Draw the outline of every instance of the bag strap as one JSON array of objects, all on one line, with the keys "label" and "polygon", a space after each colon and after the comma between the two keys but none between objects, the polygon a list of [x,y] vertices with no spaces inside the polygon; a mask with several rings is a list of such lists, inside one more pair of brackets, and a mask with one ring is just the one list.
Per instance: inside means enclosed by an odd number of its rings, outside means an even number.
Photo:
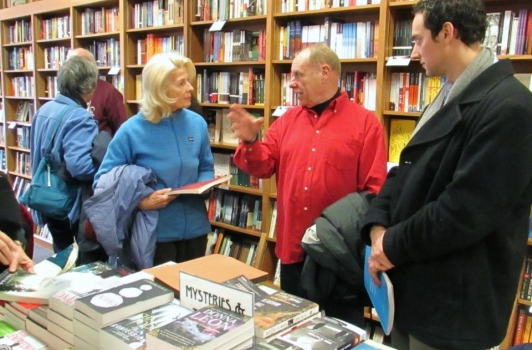
[{"label": "bag strap", "polygon": [[46,149],[45,154],[50,154],[55,142],[55,138],[56,134],[65,114],[70,110],[74,109],[75,107],[79,107],[76,105],[67,105],[61,112],[59,116],[56,121],[56,122],[52,129],[53,131],[52,136],[48,145]]}]

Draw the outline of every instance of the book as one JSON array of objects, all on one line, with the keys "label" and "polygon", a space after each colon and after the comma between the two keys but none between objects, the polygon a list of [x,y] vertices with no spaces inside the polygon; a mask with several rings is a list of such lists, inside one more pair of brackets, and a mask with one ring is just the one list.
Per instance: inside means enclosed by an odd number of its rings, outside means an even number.
[{"label": "book", "polygon": [[82,297],[98,291],[113,287],[122,283],[126,283],[132,280],[146,278],[147,274],[142,274],[137,277],[137,273],[132,274],[130,269],[122,267],[115,268],[106,263],[97,262],[92,263],[77,267],[66,273],[59,276],[58,278],[67,279],[70,281],[70,285],[54,294],[49,301],[50,308],[68,319],[73,319],[74,301]]},{"label": "book", "polygon": [[133,315],[170,302],[175,298],[172,291],[150,280],[142,279],[82,297],[76,300],[74,305],[76,309],[87,316],[94,321],[94,328],[100,328],[126,318]]},{"label": "book", "polygon": [[116,350],[123,350],[134,349],[136,350],[145,349],[146,337],[146,333],[156,328],[158,328],[191,313],[192,311],[180,305],[180,303],[176,298],[172,302],[163,305],[132,316],[118,322],[112,324],[101,329],[99,333],[100,344],[106,344],[106,347]]},{"label": "book", "polygon": [[176,297],[179,297],[179,289],[180,282],[179,275],[180,271],[215,282],[221,283],[238,276],[243,275],[253,282],[261,282],[267,279],[268,273],[248,265],[236,259],[219,254],[213,254],[202,257],[177,264],[151,268],[143,270],[149,274],[153,275],[157,281],[174,290]]},{"label": "book", "polygon": [[213,179],[192,183],[187,185],[172,189],[167,195],[193,194],[201,194],[205,192],[215,186],[220,185],[227,182],[231,179],[232,175],[225,175],[227,176],[218,177]]},{"label": "book", "polygon": [[17,331],[13,326],[6,322],[2,320],[1,322],[0,320],[0,337],[2,337],[10,333]]},{"label": "book", "polygon": [[389,151],[388,160],[389,162],[398,163],[400,159],[400,155],[405,146],[408,144],[415,128],[416,122],[413,120],[395,118],[390,121],[389,144]]},{"label": "book", "polygon": [[360,335],[354,331],[347,328],[338,323],[326,318],[316,318],[298,328],[293,330],[287,334],[281,336],[280,339],[297,346],[305,350],[339,350],[350,349],[360,342]]},{"label": "book", "polygon": [[254,309],[255,327],[256,336],[260,338],[266,338],[285,329],[298,322],[315,314],[319,313],[319,305],[316,303],[285,292],[281,290],[256,301]]},{"label": "book", "polygon": [[47,304],[50,297],[60,290],[68,287],[69,281],[39,275],[30,273],[23,270],[19,270],[13,273],[10,273],[6,270],[0,274],[0,299],[7,301],[15,301],[31,303]]},{"label": "book", "polygon": [[48,331],[46,327],[44,327],[38,323],[30,319],[27,319],[26,324],[27,332],[33,336],[34,336],[41,340],[46,344],[52,349],[68,349],[71,345],[54,334]]},{"label": "book", "polygon": [[54,277],[59,275],[73,268],[75,264],[78,254],[79,248],[76,242],[69,246],[63,250],[44,260],[34,265],[34,269],[35,273],[41,275],[49,277]]},{"label": "book", "polygon": [[301,350],[303,349],[286,341],[278,338],[276,338],[269,342],[262,341],[258,341],[248,350]]},{"label": "book", "polygon": [[146,336],[146,342],[147,348],[168,349],[192,349],[196,350],[209,349],[230,349],[253,338],[253,318],[232,312],[232,311],[211,305],[202,308],[177,320],[148,332]]},{"label": "book", "polygon": [[372,279],[369,273],[368,259],[371,254],[371,247],[366,245],[364,271],[364,284],[374,308],[375,308],[382,327],[386,335],[390,335],[393,326],[395,306],[394,299],[393,286],[386,272],[379,272],[378,275],[381,285],[377,286]]},{"label": "book", "polygon": [[390,347],[381,343],[379,343],[370,339],[368,339],[363,342],[355,346],[352,350],[395,350],[395,348]]},{"label": "book", "polygon": [[9,333],[0,338],[0,349],[27,350],[32,350],[47,349],[46,344],[45,344],[39,340],[22,330],[20,330],[13,332]]}]

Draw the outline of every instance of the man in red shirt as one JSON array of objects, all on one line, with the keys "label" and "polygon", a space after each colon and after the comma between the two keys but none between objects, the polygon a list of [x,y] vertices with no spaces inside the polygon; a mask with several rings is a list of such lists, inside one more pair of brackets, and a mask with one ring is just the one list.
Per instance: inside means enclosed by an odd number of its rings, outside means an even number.
[{"label": "man in red shirt", "polygon": [[[113,85],[106,81],[101,79],[98,79],[97,85],[93,96],[90,102],[90,110],[93,114],[95,120],[98,122],[99,130],[109,132],[113,137],[121,124],[127,120],[127,116],[123,96]],[[78,56],[96,62],[93,54],[88,50],[81,48],[77,48],[69,51],[67,59],[74,56]]]},{"label": "man in red shirt", "polygon": [[300,244],[305,231],[325,208],[350,193],[360,191],[378,193],[386,177],[386,152],[382,125],[374,114],[349,100],[347,93],[339,91],[338,83],[341,73],[341,66],[337,54],[324,44],[314,44],[304,49],[294,58],[291,69],[292,78],[290,86],[298,96],[300,105],[290,109],[270,126],[263,141],[257,139],[263,120],[252,116],[239,106],[233,105],[228,117],[231,121],[234,135],[242,141],[236,151],[234,159],[236,165],[248,174],[261,178],[268,178],[276,173],[277,189],[277,203],[276,254],[281,261],[281,288],[292,294],[299,294],[300,277],[304,258],[304,253]]}]

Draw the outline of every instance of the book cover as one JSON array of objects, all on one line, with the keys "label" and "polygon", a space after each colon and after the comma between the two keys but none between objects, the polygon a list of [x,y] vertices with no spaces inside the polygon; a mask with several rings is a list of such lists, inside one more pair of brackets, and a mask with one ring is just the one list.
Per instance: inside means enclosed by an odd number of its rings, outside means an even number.
[{"label": "book cover", "polygon": [[106,263],[100,262],[95,262],[77,267],[66,273],[59,276],[58,278],[69,280],[71,284],[66,288],[59,291],[52,296],[49,301],[50,308],[60,314],[69,319],[73,318],[74,303],[76,299],[107,288],[113,287],[119,284],[121,279],[130,276],[134,276],[128,268],[120,267],[116,268]]},{"label": "book cover", "polygon": [[20,330],[4,335],[0,340],[0,349],[26,350],[32,350],[47,349],[46,345],[39,340],[22,330]]},{"label": "book cover", "polygon": [[354,347],[352,350],[395,350],[395,348],[390,347],[386,345],[379,343],[370,339],[368,339]]},{"label": "book cover", "polygon": [[60,290],[68,287],[69,282],[61,279],[48,277],[30,273],[23,270],[19,270],[13,273],[10,273],[6,270],[0,274],[0,299],[7,301],[15,301],[31,303],[47,304],[50,297]]},{"label": "book cover", "polygon": [[180,271],[218,283],[222,283],[232,278],[243,275],[253,282],[261,282],[267,279],[268,273],[248,265],[236,259],[219,254],[212,254],[207,256],[172,265],[152,268],[142,270],[149,274],[153,275],[157,281],[172,289],[176,293],[176,297],[179,297],[180,282],[179,277]]},{"label": "book cover", "polygon": [[281,290],[255,302],[255,328],[256,336],[260,338],[266,338],[271,335],[281,331],[300,321],[313,315],[319,313],[319,305],[313,302],[288,293]]},{"label": "book cover", "polygon": [[149,332],[146,337],[147,348],[174,349],[192,349],[196,350],[207,349],[231,348],[252,338],[253,334],[253,319],[247,316],[235,313],[226,309],[211,305],[202,308],[171,323],[155,329]]},{"label": "book cover", "polygon": [[236,277],[226,281],[224,283],[237,289],[242,290],[255,295],[255,300],[260,300],[269,296],[269,294],[259,287],[254,283],[244,276],[242,275],[237,277]]},{"label": "book cover", "polygon": [[399,163],[400,155],[403,149],[409,142],[417,123],[413,120],[393,118],[390,123],[389,144],[389,149],[388,162]]},{"label": "book cover", "polygon": [[190,184],[180,187],[172,189],[167,195],[193,194],[201,194],[213,187],[227,182],[231,179],[232,175],[228,175],[219,177],[212,179],[198,182]]},{"label": "book cover", "polygon": [[78,254],[79,248],[76,242],[69,246],[63,250],[44,260],[39,263],[35,264],[34,269],[35,273],[41,275],[49,277],[54,277],[59,275],[73,268],[75,264]]},{"label": "book cover", "polygon": [[316,318],[287,334],[283,335],[278,338],[297,346],[305,350],[339,350],[350,349],[361,341],[358,334],[335,322],[322,318]]},{"label": "book cover", "polygon": [[106,344],[106,346],[115,350],[130,349],[140,350],[145,349],[146,333],[152,330],[163,326],[191,313],[192,311],[180,305],[179,301],[175,299],[172,302],[137,314],[126,319],[112,324],[103,328],[100,332],[100,344]]},{"label": "book cover", "polygon": [[133,315],[170,302],[175,298],[172,291],[152,281],[146,279],[142,279],[82,297],[76,300],[74,305],[77,310],[94,320],[98,328],[102,327],[126,318]]},{"label": "book cover", "polygon": [[388,276],[385,272],[379,272],[379,277],[381,285],[380,287],[375,284],[369,274],[368,258],[371,254],[371,247],[366,245],[364,271],[364,284],[373,305],[376,311],[383,329],[386,335],[390,335],[393,326],[395,305],[394,300],[393,286]]},{"label": "book cover", "polygon": [[258,341],[248,350],[303,350],[303,349],[284,340],[277,338],[269,342],[262,341]]},{"label": "book cover", "polygon": [[6,335],[18,331],[13,326],[8,323],[4,321],[0,321],[0,337],[2,337]]}]

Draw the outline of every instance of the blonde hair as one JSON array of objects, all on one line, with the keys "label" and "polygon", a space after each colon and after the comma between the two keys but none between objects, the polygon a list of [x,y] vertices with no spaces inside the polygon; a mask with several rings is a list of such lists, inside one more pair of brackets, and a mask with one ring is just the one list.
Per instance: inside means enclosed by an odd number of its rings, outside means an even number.
[{"label": "blonde hair", "polygon": [[179,68],[185,68],[188,74],[188,79],[191,84],[194,80],[196,75],[196,71],[192,61],[176,52],[164,53],[154,55],[148,62],[143,69],[142,74],[142,96],[139,104],[141,111],[147,120],[153,123],[158,123],[164,118],[168,117],[172,113],[171,106],[176,100],[167,96],[167,90],[170,82],[168,77]]}]

